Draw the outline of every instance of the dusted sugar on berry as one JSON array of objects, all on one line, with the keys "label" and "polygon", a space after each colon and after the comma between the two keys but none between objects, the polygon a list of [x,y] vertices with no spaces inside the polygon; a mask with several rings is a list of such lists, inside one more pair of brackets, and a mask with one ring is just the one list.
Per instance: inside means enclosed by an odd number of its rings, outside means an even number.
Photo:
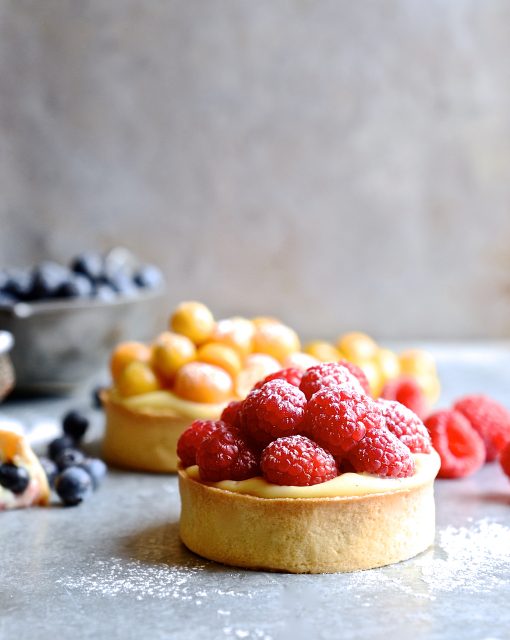
[{"label": "dusted sugar on berry", "polygon": [[384,477],[400,478],[412,476],[415,471],[415,463],[410,451],[397,437],[386,428],[369,430],[363,439],[349,454],[349,460],[358,473],[369,473]]},{"label": "dusted sugar on berry", "polygon": [[423,419],[428,411],[428,402],[425,395],[416,380],[410,377],[399,377],[386,383],[381,393],[381,398],[396,401],[411,409],[417,416]]},{"label": "dusted sugar on berry", "polygon": [[225,407],[220,417],[223,422],[236,428],[240,428],[240,411],[243,405],[243,401],[232,401]]},{"label": "dusted sugar on berry", "polygon": [[486,461],[489,462],[495,460],[505,445],[510,439],[510,412],[501,404],[485,395],[479,394],[474,394],[463,397],[454,404],[454,409],[464,415],[483,440],[486,447]]},{"label": "dusted sugar on berry", "polygon": [[197,451],[203,440],[209,436],[214,431],[220,427],[225,427],[228,425],[224,421],[202,420],[197,419],[182,433],[177,444],[177,453],[184,467],[192,466],[196,464],[196,457]]},{"label": "dusted sugar on berry", "polygon": [[465,416],[455,410],[440,410],[429,416],[425,421],[425,425],[430,434],[433,446],[439,454],[441,461],[441,466],[437,477],[445,478],[461,478],[472,474],[484,464],[486,454],[484,442],[480,436],[473,428]]},{"label": "dusted sugar on berry", "polygon": [[341,386],[346,386],[363,395],[364,391],[358,379],[344,366],[338,363],[326,362],[309,368],[304,373],[300,384],[300,388],[308,400],[320,389]]},{"label": "dusted sugar on berry", "polygon": [[430,453],[431,449],[431,441],[430,436],[425,426],[420,418],[412,411],[397,401],[379,400],[378,402],[385,420],[386,428],[408,447],[412,453]]},{"label": "dusted sugar on berry", "polygon": [[257,452],[253,449],[239,430],[231,427],[221,426],[213,431],[200,445],[197,452],[196,460],[199,467],[200,479],[207,482],[215,482],[223,480],[243,480],[259,475],[259,460]]},{"label": "dusted sugar on berry", "polygon": [[384,422],[380,408],[372,399],[361,395],[350,387],[336,386],[338,387],[321,389],[312,396],[308,403],[305,414],[306,433],[316,442],[336,456],[346,453],[362,440],[367,430],[375,428],[384,428]]},{"label": "dusted sugar on berry", "polygon": [[371,395],[370,390],[370,384],[366,375],[364,371],[357,365],[347,360],[342,359],[337,362],[348,370],[351,374],[357,379],[366,395]]},{"label": "dusted sugar on berry", "polygon": [[333,456],[313,441],[300,435],[279,438],[271,443],[263,450],[261,458],[261,468],[263,476],[268,482],[279,485],[296,486],[308,486],[322,483],[335,478],[338,474],[337,465]]},{"label": "dusted sugar on berry", "polygon": [[241,427],[244,432],[257,443],[264,445],[280,437],[297,434],[302,427],[305,413],[306,397],[299,388],[281,379],[275,379],[264,384],[261,388],[252,390],[245,399],[240,414]]},{"label": "dusted sugar on berry", "polygon": [[255,388],[260,388],[266,383],[276,379],[281,379],[297,387],[299,387],[303,376],[303,372],[299,369],[295,367],[289,367],[270,374],[263,379],[255,385]]}]

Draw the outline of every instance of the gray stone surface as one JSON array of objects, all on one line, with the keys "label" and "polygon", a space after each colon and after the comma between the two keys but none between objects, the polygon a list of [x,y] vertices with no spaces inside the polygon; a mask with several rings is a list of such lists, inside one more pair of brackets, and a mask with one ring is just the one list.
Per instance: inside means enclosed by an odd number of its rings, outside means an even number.
[{"label": "gray stone surface", "polygon": [[[202,638],[297,639],[305,638],[385,640],[389,638],[492,640],[507,640],[510,624],[508,605],[510,594],[510,484],[496,465],[488,465],[471,479],[437,482],[437,534],[435,547],[411,561],[381,569],[344,575],[300,576],[243,571],[207,562],[189,553],[178,541],[177,526],[180,505],[175,477],[111,472],[101,490],[88,502],[72,510],[57,506],[1,514],[0,538],[2,565],[0,592],[0,638],[23,640],[83,639],[88,640],[112,639],[191,640]],[[504,400],[510,380],[510,346],[500,345],[491,348],[436,349],[444,386],[443,404],[467,390],[489,390]],[[1,407],[0,417],[19,417],[33,430],[38,419],[53,423],[69,405],[85,399],[63,401],[13,402]],[[99,422],[93,435],[100,434]]]},{"label": "gray stone surface", "polygon": [[504,337],[509,335],[510,139],[510,4],[504,0],[409,1],[289,0],[185,0],[144,2],[140,0],[0,0],[0,263],[23,264],[45,256],[65,259],[83,246],[104,248],[121,242],[162,265],[171,283],[166,309],[182,298],[197,297],[210,303],[217,313],[278,314],[306,335],[330,335],[355,326],[385,337],[422,335],[432,337]]}]

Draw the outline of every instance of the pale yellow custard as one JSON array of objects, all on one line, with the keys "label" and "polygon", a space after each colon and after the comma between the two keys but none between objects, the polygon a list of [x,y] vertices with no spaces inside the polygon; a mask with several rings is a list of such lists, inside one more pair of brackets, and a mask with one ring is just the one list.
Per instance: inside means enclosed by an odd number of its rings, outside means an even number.
[{"label": "pale yellow custard", "polygon": [[[440,466],[440,459],[437,452],[433,451],[429,454],[413,454],[416,470],[413,476],[405,478],[386,478],[364,473],[344,473],[329,481],[311,486],[282,486],[269,483],[261,477],[256,477],[241,481],[226,480],[213,483],[202,483],[208,486],[232,492],[264,498],[325,498],[374,495],[398,491],[409,491],[432,481],[437,474]],[[190,479],[200,482],[198,465],[185,468],[185,472]]]},{"label": "pale yellow custard", "polygon": [[177,416],[193,419],[218,419],[227,403],[214,404],[202,403],[185,400],[173,393],[165,390],[152,392],[128,397],[122,397],[113,389],[110,396],[114,402],[125,407],[129,410],[142,412],[149,411],[156,414],[173,414]]}]

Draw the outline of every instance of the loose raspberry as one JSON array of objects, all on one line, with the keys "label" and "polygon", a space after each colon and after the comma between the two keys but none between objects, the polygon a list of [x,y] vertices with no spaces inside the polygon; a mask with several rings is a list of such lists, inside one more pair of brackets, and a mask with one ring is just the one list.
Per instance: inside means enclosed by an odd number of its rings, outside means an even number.
[{"label": "loose raspberry", "polygon": [[510,440],[502,450],[499,458],[500,464],[504,473],[510,478]]},{"label": "loose raspberry", "polygon": [[431,450],[431,443],[430,436],[425,426],[422,421],[415,413],[405,406],[398,402],[380,399],[378,403],[381,409],[386,422],[386,428],[408,447],[412,453],[429,453]]},{"label": "loose raspberry", "polygon": [[223,480],[243,480],[256,476],[259,472],[259,462],[257,454],[242,435],[240,431],[231,427],[225,426],[216,429],[201,443],[197,451],[196,459],[199,467],[200,477],[203,481],[215,482]]},{"label": "loose raspberry", "polygon": [[257,443],[265,445],[279,437],[297,434],[301,428],[305,413],[306,399],[303,393],[295,386],[281,379],[277,379],[265,383],[261,388],[252,390],[245,399],[240,414],[241,429]]},{"label": "loose raspberry", "polygon": [[221,415],[220,419],[227,424],[236,428],[240,428],[240,412],[243,402],[244,401],[232,401],[225,407]]},{"label": "loose raspberry", "polygon": [[496,401],[484,395],[476,395],[474,394],[463,397],[454,404],[454,409],[463,414],[482,438],[486,447],[486,461],[489,462],[495,460],[502,449],[510,438],[510,413],[506,408]]},{"label": "loose raspberry", "polygon": [[380,398],[396,401],[411,409],[417,416],[423,419],[428,411],[428,402],[421,388],[416,381],[416,380],[410,377],[399,377],[395,379],[388,381],[383,388]]},{"label": "loose raspberry", "polygon": [[347,386],[361,394],[364,393],[363,388],[357,378],[343,365],[335,362],[325,362],[311,367],[304,372],[301,382],[300,388],[308,400],[320,389],[341,386]]},{"label": "loose raspberry", "polygon": [[415,463],[410,451],[395,435],[385,428],[370,429],[361,441],[349,454],[349,459],[358,474],[364,472],[385,477],[408,477],[413,475],[415,471]]},{"label": "loose raspberry", "polygon": [[260,388],[266,383],[272,380],[281,379],[299,388],[303,373],[301,370],[295,367],[289,367],[270,374],[256,384],[254,388]]},{"label": "loose raspberry", "polygon": [[205,420],[195,420],[181,435],[177,444],[177,453],[184,467],[192,466],[196,464],[196,454],[200,445],[212,432],[221,427],[226,427],[225,423],[221,421]]},{"label": "loose raspberry", "polygon": [[334,478],[339,474],[335,460],[331,454],[309,439],[300,435],[279,438],[271,443],[262,451],[261,464],[262,474],[267,481],[274,484],[296,486],[308,486],[322,483]]},{"label": "loose raspberry", "polygon": [[453,410],[441,410],[432,414],[426,419],[425,424],[430,434],[433,446],[439,454],[441,459],[441,466],[438,476],[444,478],[458,478],[467,476],[475,472],[483,465],[486,455],[484,442],[468,421],[460,412]]},{"label": "loose raspberry", "polygon": [[370,385],[367,377],[363,370],[357,365],[347,360],[341,360],[337,362],[347,369],[357,379],[366,395],[370,395]]},{"label": "loose raspberry", "polygon": [[373,400],[360,394],[351,388],[338,386],[333,388],[324,388],[315,393],[308,402],[305,414],[306,433],[315,441],[334,455],[341,455],[353,448],[365,435],[368,428],[384,428],[384,422],[380,408]]}]

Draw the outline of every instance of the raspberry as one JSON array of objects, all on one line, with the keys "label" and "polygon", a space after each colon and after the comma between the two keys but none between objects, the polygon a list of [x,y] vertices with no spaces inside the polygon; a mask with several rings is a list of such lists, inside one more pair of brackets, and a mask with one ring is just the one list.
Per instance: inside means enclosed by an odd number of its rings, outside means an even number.
[{"label": "raspberry", "polygon": [[460,478],[471,474],[478,470],[484,463],[486,453],[483,440],[461,413],[455,410],[440,410],[429,416],[425,421],[425,425],[429,431],[433,445],[441,457],[441,466],[438,476],[444,478]]},{"label": "raspberry", "polygon": [[396,401],[411,409],[419,418],[423,419],[428,410],[428,404],[425,396],[421,388],[413,378],[409,377],[399,377],[395,379],[388,381],[383,388],[381,394],[381,398]]},{"label": "raspberry", "polygon": [[341,455],[353,448],[365,435],[368,428],[384,428],[384,423],[381,411],[378,405],[370,399],[359,394],[350,387],[337,387],[335,388],[324,388],[315,393],[309,401],[306,410],[305,416],[306,431],[315,441],[334,455]]},{"label": "raspberry", "polygon": [[343,365],[335,362],[326,362],[311,367],[305,371],[301,381],[300,388],[308,400],[320,389],[340,386],[347,386],[362,394],[363,389],[357,378]]},{"label": "raspberry", "polygon": [[510,478],[510,440],[502,450],[499,458],[500,464],[504,473]]},{"label": "raspberry", "polygon": [[386,400],[379,400],[378,403],[381,409],[386,422],[386,428],[408,447],[412,453],[429,453],[431,450],[431,442],[429,434],[421,419],[413,412],[405,406],[398,402]]},{"label": "raspberry", "polygon": [[369,430],[361,442],[349,453],[349,460],[358,473],[365,472],[385,477],[408,477],[413,475],[415,471],[415,464],[410,451],[395,435],[385,428],[377,428]]},{"label": "raspberry", "polygon": [[223,480],[243,480],[256,476],[259,472],[259,462],[257,453],[250,446],[239,430],[226,426],[215,429],[198,447],[196,458],[200,473],[200,478],[204,481],[215,482]]},{"label": "raspberry", "polygon": [[270,374],[256,384],[254,388],[260,388],[266,383],[272,380],[281,379],[297,387],[299,387],[303,375],[302,371],[294,367],[289,367]]},{"label": "raspberry", "polygon": [[481,395],[469,395],[462,398],[455,403],[453,408],[463,414],[482,438],[486,447],[486,461],[489,462],[495,460],[507,441],[510,440],[510,413],[504,406],[489,397]]},{"label": "raspberry", "polygon": [[338,474],[337,466],[334,457],[311,440],[300,435],[279,438],[271,443],[262,451],[261,464],[262,474],[267,481],[274,484],[296,486],[308,486],[318,484],[335,478]]},{"label": "raspberry", "polygon": [[240,428],[240,412],[243,402],[244,401],[232,401],[225,407],[221,415],[220,419],[227,424],[236,428]]},{"label": "raspberry", "polygon": [[192,466],[196,464],[196,453],[201,443],[214,431],[220,427],[226,426],[224,422],[220,421],[204,420],[195,420],[181,435],[177,444],[177,453],[184,467]]},{"label": "raspberry", "polygon": [[370,385],[367,377],[363,370],[357,365],[347,360],[341,360],[337,362],[347,369],[357,379],[366,395],[370,395]]},{"label": "raspberry", "polygon": [[261,388],[252,390],[245,399],[240,414],[241,429],[257,443],[265,445],[277,438],[298,433],[302,425],[305,413],[306,399],[303,393],[295,386],[281,379],[277,379],[265,383]]}]

